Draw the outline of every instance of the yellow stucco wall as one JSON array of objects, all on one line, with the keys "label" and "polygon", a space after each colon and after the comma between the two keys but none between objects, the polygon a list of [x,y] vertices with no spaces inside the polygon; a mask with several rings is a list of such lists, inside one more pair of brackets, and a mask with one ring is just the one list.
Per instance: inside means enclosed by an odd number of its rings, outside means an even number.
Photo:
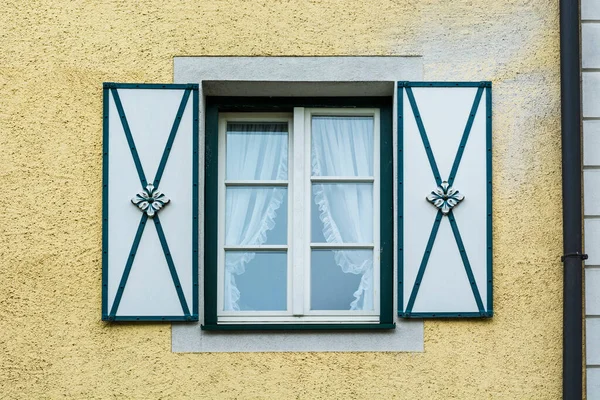
[{"label": "yellow stucco wall", "polygon": [[[237,0],[127,1],[7,0],[0,5],[0,398],[236,398],[339,398],[478,399],[486,398],[557,399],[561,392],[561,231],[558,1],[554,0]],[[426,321],[424,353],[323,353],[171,354],[170,325],[132,324],[108,325],[100,321],[102,81],[172,82],[174,56],[186,55],[423,55],[425,80],[492,80],[494,85],[494,241],[495,317],[489,321]]]}]

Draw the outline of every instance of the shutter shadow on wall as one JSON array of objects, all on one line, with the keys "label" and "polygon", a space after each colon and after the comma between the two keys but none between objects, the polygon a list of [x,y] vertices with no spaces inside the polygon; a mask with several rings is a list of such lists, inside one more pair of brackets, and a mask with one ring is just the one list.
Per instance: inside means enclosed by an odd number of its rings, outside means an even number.
[{"label": "shutter shadow on wall", "polygon": [[110,321],[198,321],[198,85],[105,83],[103,87],[103,131],[103,242],[102,319]]},{"label": "shutter shadow on wall", "polygon": [[398,87],[398,147],[399,176],[398,235],[399,284],[398,307],[400,317],[491,317],[493,313],[492,303],[491,126],[491,82],[399,82]]}]

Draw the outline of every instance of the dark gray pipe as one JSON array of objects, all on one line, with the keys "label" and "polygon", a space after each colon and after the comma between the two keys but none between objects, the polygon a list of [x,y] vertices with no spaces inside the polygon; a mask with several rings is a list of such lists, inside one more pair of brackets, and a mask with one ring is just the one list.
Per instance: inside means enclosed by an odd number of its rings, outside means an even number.
[{"label": "dark gray pipe", "polygon": [[580,60],[580,25],[578,0],[560,0],[560,43],[561,89],[562,142],[563,236],[564,263],[563,316],[563,400],[582,399],[582,326],[583,322],[582,309],[582,253],[581,158],[581,117]]}]

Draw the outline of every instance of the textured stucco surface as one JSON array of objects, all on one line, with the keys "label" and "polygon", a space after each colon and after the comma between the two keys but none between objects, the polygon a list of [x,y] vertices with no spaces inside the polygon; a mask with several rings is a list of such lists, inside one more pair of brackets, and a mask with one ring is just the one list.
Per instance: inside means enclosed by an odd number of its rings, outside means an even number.
[{"label": "textured stucco surface", "polygon": [[[405,1],[383,0],[239,1],[114,1],[92,2],[10,0],[0,3],[0,192],[4,196],[0,221],[0,397],[7,398],[279,398],[385,398],[470,399],[493,398],[553,399],[561,397],[561,253],[558,1],[508,0]],[[171,82],[173,57],[187,55],[423,55],[425,80],[492,80],[494,84],[494,206],[495,318],[490,321],[426,321],[424,353],[313,353],[171,354],[170,325],[105,324],[100,321],[101,241],[101,81]]]}]

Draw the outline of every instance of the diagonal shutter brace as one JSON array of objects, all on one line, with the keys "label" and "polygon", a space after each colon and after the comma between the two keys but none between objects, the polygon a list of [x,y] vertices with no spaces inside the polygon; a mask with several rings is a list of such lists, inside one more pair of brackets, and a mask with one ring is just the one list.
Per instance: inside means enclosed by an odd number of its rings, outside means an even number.
[{"label": "diagonal shutter brace", "polygon": [[578,258],[581,260],[586,260],[588,259],[588,255],[584,253],[574,252],[576,253],[568,253],[562,256],[561,257],[561,262],[564,262],[566,258]]}]

